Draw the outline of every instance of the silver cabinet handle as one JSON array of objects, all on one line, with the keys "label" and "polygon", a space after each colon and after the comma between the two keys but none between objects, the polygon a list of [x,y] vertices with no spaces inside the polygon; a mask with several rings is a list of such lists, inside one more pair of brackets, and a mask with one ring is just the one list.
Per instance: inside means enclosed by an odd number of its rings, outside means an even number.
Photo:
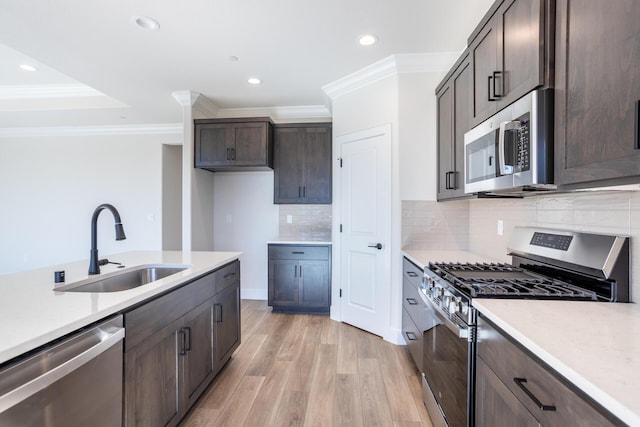
[{"label": "silver cabinet handle", "polygon": [[[98,343],[39,376],[38,377],[19,386],[0,397],[0,413],[5,411],[25,400],[59,380],[65,376],[78,369],[124,339],[125,333],[125,329],[120,327],[102,337]],[[103,333],[107,332],[103,329],[99,330]]]}]

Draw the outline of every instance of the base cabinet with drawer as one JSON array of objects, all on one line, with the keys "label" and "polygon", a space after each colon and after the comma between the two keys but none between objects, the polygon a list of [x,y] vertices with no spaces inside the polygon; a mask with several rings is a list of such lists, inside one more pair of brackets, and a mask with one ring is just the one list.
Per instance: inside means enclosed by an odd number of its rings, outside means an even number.
[{"label": "base cabinet with drawer", "polygon": [[586,396],[574,386],[570,384],[556,372],[541,361],[480,315],[478,321],[477,365],[476,374],[476,426],[481,427],[512,426],[590,426],[595,427],[624,425],[620,420]]},{"label": "base cabinet with drawer", "polygon": [[176,426],[225,364],[240,342],[239,295],[240,272],[238,260],[226,266],[164,295],[150,301],[124,314],[126,332],[124,362],[124,426]]},{"label": "base cabinet with drawer", "polygon": [[422,270],[406,258],[403,258],[403,291],[402,328],[403,336],[407,344],[410,353],[419,372],[424,372],[423,365],[423,346],[424,340],[423,335],[425,327],[425,315],[426,305],[419,295],[422,277]]},{"label": "base cabinet with drawer", "polygon": [[310,245],[268,244],[268,305],[277,311],[329,313],[331,303],[331,245]]}]

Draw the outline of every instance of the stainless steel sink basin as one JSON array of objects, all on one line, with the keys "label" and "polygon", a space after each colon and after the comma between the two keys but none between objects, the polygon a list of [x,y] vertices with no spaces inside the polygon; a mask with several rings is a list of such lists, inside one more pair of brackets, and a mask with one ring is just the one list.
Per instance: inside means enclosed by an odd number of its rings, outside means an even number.
[{"label": "stainless steel sink basin", "polygon": [[70,292],[94,292],[98,293],[123,291],[135,288],[159,280],[187,269],[190,266],[180,265],[143,265],[141,266],[131,267],[123,270],[92,277],[83,281],[67,284],[55,287],[53,291]]}]

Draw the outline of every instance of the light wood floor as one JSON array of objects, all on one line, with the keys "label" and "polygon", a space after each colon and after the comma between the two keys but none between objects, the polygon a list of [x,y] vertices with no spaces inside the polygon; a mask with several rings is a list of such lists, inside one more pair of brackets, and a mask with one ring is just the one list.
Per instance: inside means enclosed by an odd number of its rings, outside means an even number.
[{"label": "light wood floor", "polygon": [[421,398],[421,385],[420,378],[406,347],[393,345],[376,336],[348,325],[330,320],[328,316],[273,313],[265,301],[243,300],[241,304],[242,342],[226,366],[183,421],[180,427],[211,426],[424,426],[432,426]]}]

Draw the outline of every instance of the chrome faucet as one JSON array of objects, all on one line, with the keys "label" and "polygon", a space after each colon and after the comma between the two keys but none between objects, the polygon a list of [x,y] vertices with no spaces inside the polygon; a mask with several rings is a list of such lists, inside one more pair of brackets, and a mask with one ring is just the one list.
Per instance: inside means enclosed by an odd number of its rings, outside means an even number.
[{"label": "chrome faucet", "polygon": [[115,238],[117,241],[126,239],[123,227],[119,213],[115,207],[109,204],[101,204],[94,211],[91,221],[91,239],[90,264],[88,274],[91,275],[99,274],[100,270],[98,257],[97,242],[97,222],[100,212],[105,209],[110,210],[114,217],[115,223]]}]

